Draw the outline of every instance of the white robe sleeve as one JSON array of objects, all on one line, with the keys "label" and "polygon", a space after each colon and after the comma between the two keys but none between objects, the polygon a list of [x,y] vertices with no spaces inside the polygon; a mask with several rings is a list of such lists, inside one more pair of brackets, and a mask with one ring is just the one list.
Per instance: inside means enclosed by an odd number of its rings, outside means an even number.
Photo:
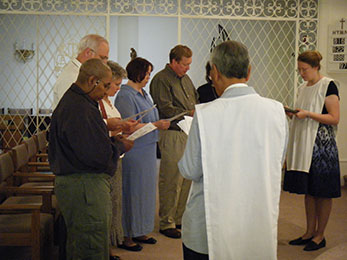
[{"label": "white robe sleeve", "polygon": [[199,130],[198,121],[197,115],[195,115],[193,119],[186,146],[184,154],[178,164],[179,169],[183,177],[190,180],[197,181],[202,178],[202,174],[201,151],[201,147]]}]

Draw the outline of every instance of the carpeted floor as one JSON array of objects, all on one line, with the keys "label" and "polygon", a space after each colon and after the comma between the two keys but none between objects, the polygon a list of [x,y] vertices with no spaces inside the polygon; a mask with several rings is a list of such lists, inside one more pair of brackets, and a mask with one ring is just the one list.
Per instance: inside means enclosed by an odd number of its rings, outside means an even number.
[{"label": "carpeted floor", "polygon": [[[288,241],[303,234],[305,230],[305,216],[303,200],[303,196],[296,195],[285,192],[281,193],[278,239],[278,260],[342,260],[347,259],[347,188],[342,188],[342,197],[333,200],[333,208],[326,232],[326,236],[327,246],[320,250],[312,252],[303,251],[303,247],[293,246],[288,245]],[[183,259],[182,254],[182,249],[181,240],[167,238],[158,232],[158,219],[156,223],[155,231],[151,235],[159,241],[156,245],[144,245],[142,252],[131,252],[121,249],[115,249],[114,252],[121,256],[122,260],[178,260]]]},{"label": "carpeted floor", "polygon": [[[346,186],[342,190],[342,197],[333,200],[333,208],[326,232],[327,246],[319,251],[309,252],[302,251],[303,247],[293,246],[288,246],[288,241],[303,234],[305,227],[305,220],[303,198],[302,196],[282,192],[281,196],[278,238],[278,260],[340,260],[347,259],[347,190]],[[132,252],[121,249],[114,249],[113,252],[120,256],[122,260],[182,260],[182,248],[180,239],[171,239],[164,236],[158,232],[158,217],[156,219],[155,231],[151,235],[157,239],[158,243],[154,245],[143,245],[143,250],[140,252]],[[30,250],[27,248],[22,248],[0,248],[0,260],[22,260],[30,259]],[[57,259],[57,253],[55,252],[54,260]]]}]

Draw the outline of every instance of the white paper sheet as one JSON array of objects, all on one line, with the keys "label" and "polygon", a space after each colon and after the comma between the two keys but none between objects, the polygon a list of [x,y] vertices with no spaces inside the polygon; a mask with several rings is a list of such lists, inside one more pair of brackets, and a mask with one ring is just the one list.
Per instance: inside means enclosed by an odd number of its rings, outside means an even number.
[{"label": "white paper sheet", "polygon": [[188,136],[192,122],[193,117],[189,116],[184,116],[184,119],[178,122],[177,124]]},{"label": "white paper sheet", "polygon": [[128,117],[121,120],[121,122],[123,121],[127,121],[131,119],[133,119],[137,116],[141,116],[140,115],[142,116],[136,120],[140,120],[143,117],[149,112],[156,107],[156,104],[154,105],[150,108],[146,110],[142,111],[138,113]]},{"label": "white paper sheet", "polygon": [[133,141],[137,139],[156,129],[158,127],[155,127],[152,123],[148,123],[136,131],[131,134],[127,139]]},{"label": "white paper sheet", "polygon": [[181,113],[174,116],[170,118],[164,119],[169,121],[170,121],[170,122],[188,113],[188,111],[185,111]]}]

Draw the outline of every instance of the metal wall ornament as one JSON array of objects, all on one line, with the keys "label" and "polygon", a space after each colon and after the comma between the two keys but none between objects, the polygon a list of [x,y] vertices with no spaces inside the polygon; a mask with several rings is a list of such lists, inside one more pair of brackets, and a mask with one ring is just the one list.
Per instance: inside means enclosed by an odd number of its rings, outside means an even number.
[{"label": "metal wall ornament", "polygon": [[109,0],[0,0],[0,10],[15,11],[41,12],[74,12],[78,13],[91,12],[99,12],[103,13],[107,11],[107,5]]},{"label": "metal wall ornament", "polygon": [[178,15],[178,0],[125,0],[121,1],[117,0],[110,0],[111,13],[128,14],[147,14],[156,15],[160,14],[167,15]]},{"label": "metal wall ornament", "polygon": [[316,0],[300,0],[300,9],[299,7],[300,14],[300,18],[308,18],[306,19],[313,18],[317,18],[318,14],[318,1]]},{"label": "metal wall ornament", "polygon": [[[261,17],[271,17],[294,18],[298,17],[305,18],[317,18],[318,8],[318,0],[70,0],[0,0],[0,11],[12,11],[59,12],[93,13],[110,14],[140,14],[163,15],[222,16]],[[110,10],[107,9],[110,5]]]},{"label": "metal wall ornament", "polygon": [[57,54],[55,57],[55,66],[54,71],[57,78],[66,64],[72,59],[77,56],[77,52],[78,44],[73,42],[72,40],[71,40],[66,43],[63,43],[58,46],[57,50]]},{"label": "metal wall ornament", "polygon": [[211,1],[205,0],[197,1],[186,0],[182,0],[182,10],[185,15],[196,15],[219,16],[235,16],[258,17],[297,17],[297,14],[299,7],[300,2],[297,0],[217,0]]},{"label": "metal wall ornament", "polygon": [[212,52],[213,48],[214,48],[219,44],[225,41],[230,40],[229,34],[228,33],[222,25],[218,24],[218,35],[217,37],[213,37],[211,43],[210,52]]}]

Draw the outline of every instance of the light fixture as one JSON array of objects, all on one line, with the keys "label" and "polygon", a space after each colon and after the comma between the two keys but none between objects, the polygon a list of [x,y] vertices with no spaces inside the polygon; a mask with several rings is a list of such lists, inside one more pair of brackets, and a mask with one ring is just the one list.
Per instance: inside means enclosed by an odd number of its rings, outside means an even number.
[{"label": "light fixture", "polygon": [[33,58],[35,53],[34,47],[34,43],[31,44],[31,49],[27,49],[26,47],[25,40],[23,40],[22,44],[19,48],[17,42],[14,44],[15,52],[15,58],[19,61],[21,61],[25,63]]}]

